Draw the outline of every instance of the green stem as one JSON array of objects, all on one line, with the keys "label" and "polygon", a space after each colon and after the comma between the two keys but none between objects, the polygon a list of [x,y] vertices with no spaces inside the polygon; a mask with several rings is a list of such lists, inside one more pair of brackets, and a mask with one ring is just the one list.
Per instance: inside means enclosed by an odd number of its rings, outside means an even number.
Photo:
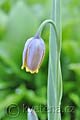
[{"label": "green stem", "polygon": [[56,38],[57,42],[56,40],[57,44],[57,49],[59,53],[60,49],[60,43],[58,42],[60,42],[57,31],[56,26],[53,20],[49,19],[44,21],[43,21],[40,26],[35,36],[36,38],[41,36],[42,31],[44,28],[46,24],[50,23],[52,25],[55,32]]},{"label": "green stem", "polygon": [[[49,66],[48,81],[48,105],[49,109],[57,109],[58,106],[60,109],[60,104],[61,102],[60,103],[61,96],[61,92],[59,92],[59,90],[61,91],[61,87],[60,89],[61,85],[59,84],[62,84],[58,81],[60,80],[59,76],[60,77],[59,73],[60,69],[59,71],[60,63],[59,64],[60,59],[60,50],[61,52],[60,48],[61,50],[60,35],[58,30],[57,32],[57,27],[54,22],[54,21],[50,19],[48,20],[44,20],[46,21],[42,22],[35,36],[35,38],[39,38],[41,35],[42,31],[46,24],[50,23],[52,25],[51,29],[51,33],[50,36],[51,36],[49,44],[49,49],[50,47],[49,54]],[[60,113],[54,112],[56,113],[48,113],[48,120],[60,120]],[[53,26],[53,30],[52,28]],[[54,108],[51,108],[52,107]]]}]

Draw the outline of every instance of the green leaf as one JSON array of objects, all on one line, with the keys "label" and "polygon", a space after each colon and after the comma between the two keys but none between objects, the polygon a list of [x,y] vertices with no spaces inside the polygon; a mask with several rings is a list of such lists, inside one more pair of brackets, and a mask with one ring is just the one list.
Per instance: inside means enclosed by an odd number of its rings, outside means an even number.
[{"label": "green leaf", "polygon": [[[79,62],[80,56],[79,52],[80,48],[80,44],[74,40],[67,40],[63,42],[63,46],[62,47],[63,51],[66,55],[68,58],[69,60],[70,58],[70,62]],[[73,56],[73,54],[74,54],[74,55]]]},{"label": "green leaf", "polygon": [[79,102],[80,104],[80,98],[77,94],[73,93],[72,92],[69,96],[72,101],[78,106],[80,107]]},{"label": "green leaf", "polygon": [[57,31],[59,36],[58,36],[60,41],[58,42],[60,43],[57,43],[57,39],[55,35],[55,32],[51,26],[51,28],[49,47],[49,66],[48,73],[49,71],[48,76],[48,110],[49,108],[48,115],[48,120],[59,120],[61,119],[60,114],[60,110],[58,113],[57,111],[59,107],[59,111],[60,109],[61,100],[62,94],[62,78],[61,74],[60,61],[60,55],[59,57],[60,51],[59,52],[57,48],[60,46],[61,48],[61,25],[60,10],[60,1],[58,0],[53,0],[52,14],[52,18],[56,25]]},{"label": "green leaf", "polygon": [[7,27],[8,16],[2,11],[0,9],[0,41],[4,35],[6,31]]},{"label": "green leaf", "polygon": [[73,71],[78,75],[80,76],[80,63],[73,63],[69,65],[69,69]]}]

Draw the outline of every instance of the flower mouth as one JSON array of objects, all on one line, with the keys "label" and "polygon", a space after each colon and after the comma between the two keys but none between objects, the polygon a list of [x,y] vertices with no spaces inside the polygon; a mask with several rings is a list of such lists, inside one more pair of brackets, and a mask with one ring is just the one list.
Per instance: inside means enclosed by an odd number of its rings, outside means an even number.
[{"label": "flower mouth", "polygon": [[25,67],[26,71],[26,72],[30,72],[31,74],[38,73],[38,68],[34,70],[32,70],[26,66],[24,65],[22,65],[21,67],[22,71]]}]

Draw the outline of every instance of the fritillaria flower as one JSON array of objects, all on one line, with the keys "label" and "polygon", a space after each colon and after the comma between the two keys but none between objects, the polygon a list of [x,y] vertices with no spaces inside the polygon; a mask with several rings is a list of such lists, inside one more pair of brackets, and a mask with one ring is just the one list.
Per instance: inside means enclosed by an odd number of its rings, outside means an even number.
[{"label": "fritillaria flower", "polygon": [[23,58],[22,63],[23,61],[22,65],[22,69],[24,69],[25,68],[27,72],[36,73],[38,73],[38,71],[42,62],[44,56],[45,50],[45,45],[43,40],[41,39],[43,38],[37,37],[33,37],[29,39],[28,39],[25,44],[23,52]]},{"label": "fritillaria flower", "polygon": [[32,109],[28,108],[28,120],[38,120],[38,118],[36,112]]}]

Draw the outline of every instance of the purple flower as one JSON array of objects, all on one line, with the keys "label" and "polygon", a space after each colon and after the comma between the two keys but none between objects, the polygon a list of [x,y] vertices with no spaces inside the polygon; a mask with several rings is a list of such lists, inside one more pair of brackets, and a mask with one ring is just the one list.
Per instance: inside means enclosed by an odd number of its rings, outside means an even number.
[{"label": "purple flower", "polygon": [[38,71],[42,62],[44,56],[45,50],[45,46],[44,42],[41,38],[37,37],[33,37],[29,39],[28,39],[25,44],[23,52],[23,60],[22,69],[26,68],[26,71],[29,72],[34,73],[38,73]]},{"label": "purple flower", "polygon": [[28,108],[28,120],[38,120],[38,118],[36,112],[32,109]]}]

